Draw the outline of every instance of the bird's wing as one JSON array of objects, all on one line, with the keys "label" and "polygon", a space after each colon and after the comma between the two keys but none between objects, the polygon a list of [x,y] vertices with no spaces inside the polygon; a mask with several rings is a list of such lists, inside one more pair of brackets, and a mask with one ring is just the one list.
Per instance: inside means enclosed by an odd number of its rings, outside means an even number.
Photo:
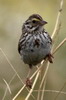
[{"label": "bird's wing", "polygon": [[18,45],[18,50],[19,54],[22,49],[24,45],[25,39],[25,34],[22,34],[19,40]]},{"label": "bird's wing", "polygon": [[52,40],[49,34],[47,33],[49,32],[44,31],[44,35],[45,37],[48,41],[49,42],[52,44]]}]

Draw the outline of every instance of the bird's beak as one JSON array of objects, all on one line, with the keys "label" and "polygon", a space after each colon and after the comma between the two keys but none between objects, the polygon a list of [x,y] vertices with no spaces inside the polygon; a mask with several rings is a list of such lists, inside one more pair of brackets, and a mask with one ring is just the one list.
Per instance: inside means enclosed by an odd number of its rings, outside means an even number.
[{"label": "bird's beak", "polygon": [[48,23],[45,21],[41,21],[41,25],[44,25]]}]

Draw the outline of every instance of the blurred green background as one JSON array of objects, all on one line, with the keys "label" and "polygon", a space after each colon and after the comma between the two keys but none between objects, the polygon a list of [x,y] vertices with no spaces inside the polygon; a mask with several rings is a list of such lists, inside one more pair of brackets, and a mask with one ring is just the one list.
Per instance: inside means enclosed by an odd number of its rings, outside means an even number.
[{"label": "blurred green background", "polygon": [[[40,14],[43,18],[43,19],[47,21],[48,23],[45,27],[46,29],[49,33],[51,35],[53,31],[55,24],[58,11],[60,3],[60,0],[0,0],[0,48],[2,48],[2,49],[7,56],[10,61],[14,67],[15,69],[23,80],[25,83],[25,79],[27,75],[28,69],[27,65],[26,65],[21,61],[20,56],[18,53],[17,47],[18,45],[18,41],[21,34],[22,33],[21,30],[23,22],[32,14],[36,13]],[[66,42],[58,51],[54,56],[54,60],[52,66],[51,64],[47,75],[47,80],[46,89],[51,90],[60,90],[60,89],[66,81]],[[13,70],[9,64],[8,63],[2,52],[0,50],[0,100],[3,100],[4,92],[5,94],[6,85],[3,80],[4,78],[9,84],[9,82],[14,75],[15,74]],[[62,23],[61,29],[56,41],[55,46],[57,46],[66,36],[66,0],[64,0],[63,11],[61,17],[61,25]],[[11,83],[10,86],[12,93],[12,95],[11,96],[8,90],[6,96],[4,100],[12,100],[12,99],[18,91],[23,85],[22,84],[18,78],[17,75]],[[55,93],[49,93],[45,92],[45,100],[53,100],[54,98],[57,94]],[[27,91],[26,93],[25,91],[21,93],[16,100],[24,100],[25,96],[27,95]],[[62,94],[60,94],[57,100],[66,100],[66,95]],[[62,90],[66,92],[66,87]],[[34,73],[35,68],[34,66],[33,71]],[[33,100],[31,97],[30,100]]]}]

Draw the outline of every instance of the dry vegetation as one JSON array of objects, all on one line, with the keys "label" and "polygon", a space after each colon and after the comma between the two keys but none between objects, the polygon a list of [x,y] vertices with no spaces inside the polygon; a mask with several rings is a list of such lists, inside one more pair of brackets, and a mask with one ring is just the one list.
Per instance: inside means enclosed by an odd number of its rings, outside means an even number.
[{"label": "dry vegetation", "polygon": [[[23,86],[18,92],[12,99],[12,100],[16,100],[16,99],[19,95],[22,91],[23,93],[23,91],[25,87],[27,92],[28,90],[28,93],[26,97],[25,96],[25,100],[29,100],[29,99],[31,95],[34,100],[44,100],[44,93],[47,92],[53,93],[57,93],[57,94],[53,100],[57,100],[57,99],[59,95],[59,94],[63,93],[61,94],[66,94],[66,92],[64,92],[62,91],[66,84],[66,81],[64,84],[61,88],[60,91],[50,90],[45,90],[46,83],[46,81],[47,83],[46,78],[48,71],[50,63],[46,60],[47,61],[42,61],[40,65],[36,67],[38,68],[37,69],[30,78],[31,79],[35,78],[34,79],[33,84],[31,89],[28,89],[21,78],[20,77],[16,70],[15,70],[13,66],[9,60],[6,55],[0,47],[0,50],[9,64],[13,70],[14,71],[14,75],[8,84],[7,82],[4,78],[3,80],[6,85],[6,87],[2,100],[4,100],[8,89],[9,91],[9,93],[12,94],[10,87],[10,83],[14,80],[15,76],[17,76],[23,85]],[[53,57],[55,53],[59,50],[61,46],[64,46],[62,45],[66,42],[66,38],[56,47],[54,47],[54,46],[56,39],[56,38],[59,33],[61,27],[61,23],[60,18],[62,13],[63,1],[64,0],[61,0],[60,5],[60,6],[57,17],[56,22],[54,29],[54,30],[51,37],[53,41],[53,44],[52,51],[51,51],[53,55]],[[41,80],[39,86],[37,90],[34,89],[35,85],[36,85],[37,81],[40,76],[42,76],[43,77],[39,80]],[[37,92],[37,99],[35,97],[32,93],[33,92]],[[44,68],[44,72],[43,73],[42,70]],[[43,74],[41,75],[41,71]],[[45,67],[43,67],[44,65]]]}]

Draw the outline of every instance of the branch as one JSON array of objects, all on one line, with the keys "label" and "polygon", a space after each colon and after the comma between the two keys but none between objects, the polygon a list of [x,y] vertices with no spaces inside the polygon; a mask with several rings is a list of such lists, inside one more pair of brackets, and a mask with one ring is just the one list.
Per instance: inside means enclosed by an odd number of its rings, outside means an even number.
[{"label": "branch", "polygon": [[[54,40],[57,35],[58,34],[60,29],[61,23],[59,23],[60,19],[60,17],[62,9],[63,4],[63,0],[61,0],[60,5],[60,9],[57,16],[55,27],[53,32],[51,38]],[[47,62],[48,65],[47,65],[44,75],[40,84],[39,89],[40,90],[44,81],[47,74],[49,68],[49,62]],[[40,92],[38,92],[38,99],[40,95]],[[52,50],[53,52],[53,48],[52,46]]]},{"label": "branch", "polygon": [[43,89],[44,91],[42,91],[41,100],[44,100],[44,96],[45,92],[44,93],[45,89],[46,82],[46,78],[43,85]]},{"label": "branch", "polygon": [[[7,92],[8,87],[7,87],[6,87],[4,95],[2,99],[3,100],[4,100]],[[13,75],[15,76],[13,76],[8,84],[8,86],[10,85],[14,78],[15,78],[16,74]]]},{"label": "branch", "polygon": [[61,46],[66,42],[66,37],[56,48],[53,52],[52,54],[56,54],[54,53],[57,52],[58,48],[59,50]]},{"label": "branch", "polygon": [[[40,90],[41,93],[42,92],[50,92],[55,93],[59,93],[60,91],[54,90]],[[66,95],[66,92],[61,91],[61,93],[62,94]],[[33,90],[33,92],[38,92],[39,90]]]},{"label": "branch", "polygon": [[46,77],[49,67],[49,62],[45,62],[47,63],[46,69],[41,82],[39,88],[38,96],[37,100],[39,100],[40,94],[40,90]]},{"label": "branch", "polygon": [[57,100],[57,98],[60,94],[65,86],[66,86],[66,81],[63,86],[58,93],[54,100]]},{"label": "branch", "polygon": [[31,89],[25,100],[28,100],[31,94],[32,93],[36,83],[40,73],[40,70],[37,74],[33,84]]},{"label": "branch", "polygon": [[[6,55],[0,47],[0,50],[6,59],[8,63],[15,73],[23,85],[24,85],[24,83],[19,75],[15,69]],[[29,92],[28,88],[26,86],[27,91]],[[31,96],[35,99],[35,98],[32,94]],[[15,99],[14,98],[14,100],[15,100]]]},{"label": "branch", "polygon": [[[26,86],[25,83],[24,85],[13,98],[12,100],[15,100],[23,90]],[[35,76],[42,67],[42,64],[34,73],[30,78],[30,80]]]},{"label": "branch", "polygon": [[[61,24],[60,21],[60,16],[62,11],[63,1],[64,0],[61,0],[60,5],[60,9],[59,9],[56,21],[55,27],[51,37],[54,41],[55,35],[56,37],[59,32]],[[39,75],[39,70],[40,72],[42,65],[43,67],[43,64],[44,60],[41,64],[41,65],[37,70],[31,77],[30,79],[31,79],[36,75],[36,77],[33,84],[32,88],[27,96],[25,100],[29,100],[28,99],[33,91],[33,89],[35,85]],[[49,64],[48,64],[46,68],[46,70],[41,82],[40,87],[41,87],[44,81],[47,74],[49,68]],[[24,85],[18,92],[14,97],[12,100],[15,100],[20,93],[22,92],[26,85],[24,83]],[[50,62],[46,62],[48,63]],[[35,74],[37,73],[37,75]],[[59,25],[59,23],[60,23],[60,24]],[[53,51],[53,48],[52,49]]]},{"label": "branch", "polygon": [[5,79],[2,80],[5,82],[5,83],[8,89],[10,94],[12,94],[11,90],[9,86],[9,85]]},{"label": "branch", "polygon": [[59,9],[56,21],[55,27],[51,37],[54,41],[54,39],[57,34],[57,32],[58,34],[60,29],[61,23],[59,23],[60,19],[60,17],[62,10],[63,4],[63,0],[61,0],[60,5],[60,9]]}]

